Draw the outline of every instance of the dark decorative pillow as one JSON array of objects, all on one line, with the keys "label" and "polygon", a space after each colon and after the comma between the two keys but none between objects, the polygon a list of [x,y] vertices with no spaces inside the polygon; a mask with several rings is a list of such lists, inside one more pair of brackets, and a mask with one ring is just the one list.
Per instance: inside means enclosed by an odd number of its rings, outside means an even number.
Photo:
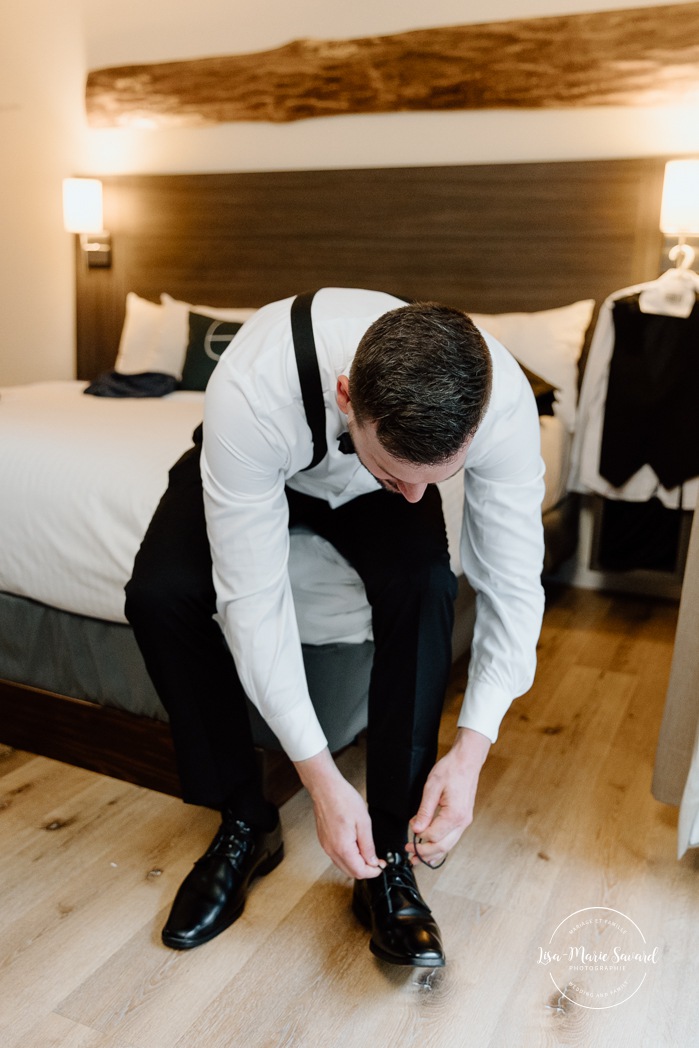
[{"label": "dark decorative pillow", "polygon": [[113,370],[103,373],[87,387],[82,391],[86,394],[103,397],[130,398],[146,398],[161,397],[173,392],[177,387],[177,381],[172,375],[156,372],[144,372],[136,374],[122,374]]},{"label": "dark decorative pillow", "polygon": [[179,389],[203,391],[220,357],[242,325],[238,322],[215,319],[201,314],[189,312],[189,335],[182,376]]},{"label": "dark decorative pillow", "polygon": [[539,416],[546,415],[554,415],[553,410],[555,387],[549,382],[520,364],[520,366],[530,384],[534,394],[537,406]]}]

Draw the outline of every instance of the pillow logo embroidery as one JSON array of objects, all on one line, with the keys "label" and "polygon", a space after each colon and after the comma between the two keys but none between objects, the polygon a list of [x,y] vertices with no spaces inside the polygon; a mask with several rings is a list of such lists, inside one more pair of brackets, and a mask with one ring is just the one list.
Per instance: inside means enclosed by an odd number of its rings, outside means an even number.
[{"label": "pillow logo embroidery", "polygon": [[189,339],[182,371],[180,389],[203,391],[219,360],[241,327],[243,323],[189,312]]},{"label": "pillow logo embroidery", "polygon": [[[231,323],[224,321],[213,321],[209,326],[204,337],[203,346],[205,354],[212,360],[217,362],[224,351],[230,343],[232,338],[231,329]],[[235,325],[236,329],[241,325]]]}]

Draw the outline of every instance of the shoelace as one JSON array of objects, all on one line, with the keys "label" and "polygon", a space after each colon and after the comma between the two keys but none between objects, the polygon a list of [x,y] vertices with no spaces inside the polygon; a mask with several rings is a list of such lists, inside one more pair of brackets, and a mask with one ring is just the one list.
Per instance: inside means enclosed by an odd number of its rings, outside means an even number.
[{"label": "shoelace", "polygon": [[417,846],[418,842],[422,843],[422,839],[417,837],[413,832],[413,844],[416,856],[422,864],[433,870],[439,869],[445,862],[447,857],[446,854],[440,863],[434,864],[423,858],[420,854]]},{"label": "shoelace", "polygon": [[412,868],[408,862],[401,857],[389,852],[386,857],[388,863],[381,873],[382,887],[381,897],[386,898],[389,913],[393,913],[393,906],[391,896],[391,889],[401,889],[405,891],[413,898],[420,908],[430,912],[419,892],[416,885]]},{"label": "shoelace", "polygon": [[244,856],[252,838],[252,830],[244,823],[237,819],[232,825],[224,823],[219,829],[203,859],[213,855],[224,854],[235,864]]}]

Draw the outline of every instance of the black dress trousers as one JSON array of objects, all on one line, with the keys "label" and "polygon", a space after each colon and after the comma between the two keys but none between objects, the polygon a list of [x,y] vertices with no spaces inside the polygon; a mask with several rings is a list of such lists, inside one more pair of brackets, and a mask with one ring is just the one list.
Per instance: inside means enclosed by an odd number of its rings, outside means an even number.
[{"label": "black dress trousers", "polygon": [[[364,583],[372,612],[375,652],[369,695],[367,743],[367,796],[378,854],[405,842],[408,819],[416,813],[425,780],[436,758],[439,722],[451,663],[451,639],[456,581],[450,567],[439,489],[430,485],[421,501],[411,505],[401,496],[383,490],[363,495],[333,510],[325,501],[287,489],[291,525],[304,524],[331,542],[355,568]],[[210,551],[206,531],[199,463],[200,447],[194,446],[170,470],[170,481],[136,557],[132,579],[127,586],[126,613],[161,701],[168,711],[185,801],[216,808],[261,791],[243,690],[222,631],[213,617],[216,607]]]}]

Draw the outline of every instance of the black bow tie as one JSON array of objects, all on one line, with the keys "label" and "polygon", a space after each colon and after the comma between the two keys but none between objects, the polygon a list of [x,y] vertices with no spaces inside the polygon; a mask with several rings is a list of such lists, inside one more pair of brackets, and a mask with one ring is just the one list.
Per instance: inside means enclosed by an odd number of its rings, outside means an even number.
[{"label": "black bow tie", "polygon": [[355,454],[355,450],[352,439],[349,432],[343,432],[338,438],[338,446],[341,453],[346,454]]}]

